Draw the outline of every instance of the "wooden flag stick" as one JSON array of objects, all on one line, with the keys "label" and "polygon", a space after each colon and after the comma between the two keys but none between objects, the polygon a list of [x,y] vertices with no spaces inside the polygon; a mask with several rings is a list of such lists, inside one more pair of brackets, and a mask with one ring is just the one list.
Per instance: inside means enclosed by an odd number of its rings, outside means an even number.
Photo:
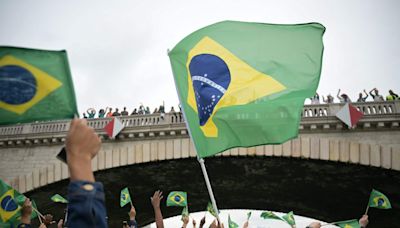
[{"label": "wooden flag stick", "polygon": [[322,224],[321,227],[324,226],[328,225],[332,225],[336,223],[334,222],[330,223]]},{"label": "wooden flag stick", "polygon": [[68,215],[68,206],[65,210],[65,212],[64,225],[68,224],[67,223]]},{"label": "wooden flag stick", "polygon": [[34,207],[31,208],[38,214],[38,217],[40,217],[44,218],[43,214],[42,214]]},{"label": "wooden flag stick", "polygon": [[365,212],[365,215],[367,215],[369,210],[369,202]]},{"label": "wooden flag stick", "polygon": [[42,215],[44,220],[44,216],[39,212],[36,208],[32,207],[33,210],[36,211],[37,215],[38,213],[38,218],[41,225],[43,223],[41,217],[42,217]]}]

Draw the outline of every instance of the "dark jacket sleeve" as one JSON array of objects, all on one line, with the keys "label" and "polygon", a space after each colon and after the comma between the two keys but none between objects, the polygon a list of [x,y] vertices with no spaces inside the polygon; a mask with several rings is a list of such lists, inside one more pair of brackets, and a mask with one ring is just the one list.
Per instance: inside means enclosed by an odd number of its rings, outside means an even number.
[{"label": "dark jacket sleeve", "polygon": [[107,227],[106,216],[105,200],[103,186],[100,182],[94,182],[96,183],[81,181],[74,181],[69,184],[68,189],[68,208],[67,227],[72,228],[84,227],[91,228],[89,227],[103,228]]}]

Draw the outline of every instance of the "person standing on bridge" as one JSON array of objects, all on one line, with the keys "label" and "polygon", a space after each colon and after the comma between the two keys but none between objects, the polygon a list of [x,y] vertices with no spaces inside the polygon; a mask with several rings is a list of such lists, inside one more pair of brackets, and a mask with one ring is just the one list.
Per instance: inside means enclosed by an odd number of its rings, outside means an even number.
[{"label": "person standing on bridge", "polygon": [[340,94],[341,90],[342,89],[339,89],[337,95],[338,100],[339,98],[340,103],[351,103],[351,100],[348,95],[344,93]]},{"label": "person standing on bridge", "polygon": [[389,94],[390,95],[386,96],[386,100],[389,101],[395,100],[399,100],[399,95],[395,93],[391,90],[389,90]]},{"label": "person standing on bridge", "polygon": [[326,100],[324,96],[322,96],[323,100],[323,102],[327,103],[328,104],[334,103],[334,97],[330,94],[328,94]]},{"label": "person standing on bridge", "polygon": [[[379,91],[375,88],[373,88],[369,93],[372,97],[375,102],[379,102],[384,101],[384,100],[383,96],[379,94]],[[374,91],[375,94],[371,93]]]},{"label": "person standing on bridge", "polygon": [[364,92],[366,96],[364,98],[363,95],[360,91],[359,96],[359,97],[357,101],[358,102],[366,102],[367,97],[368,99],[368,94],[364,88],[363,92]]}]

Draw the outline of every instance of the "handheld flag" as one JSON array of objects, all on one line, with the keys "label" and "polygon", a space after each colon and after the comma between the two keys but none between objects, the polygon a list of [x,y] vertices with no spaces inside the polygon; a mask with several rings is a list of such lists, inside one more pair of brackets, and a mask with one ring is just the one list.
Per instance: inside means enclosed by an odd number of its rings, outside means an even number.
[{"label": "handheld flag", "polygon": [[12,188],[0,179],[0,222],[4,223],[8,222],[12,222],[16,220],[20,215],[20,212],[21,206],[25,200],[25,196],[21,194]]},{"label": "handheld flag", "polygon": [[118,119],[120,118],[113,118],[104,128],[104,129],[110,138],[114,138],[119,134],[117,133],[121,132],[124,127],[123,123]]},{"label": "handheld flag", "polygon": [[0,217],[2,221],[2,222],[6,222],[12,218],[13,217],[17,215],[21,208],[14,199],[14,195],[15,191],[12,189],[7,190],[9,191],[4,192],[0,198]]},{"label": "handheld flag", "polygon": [[264,211],[266,212],[262,212],[260,215],[261,218],[266,219],[273,219],[282,220],[282,218],[281,218],[271,211]]},{"label": "handheld flag", "polygon": [[37,212],[38,210],[36,203],[34,200],[31,200],[32,208],[35,208],[32,210],[31,219],[33,219],[39,216]]},{"label": "handheld flag", "polygon": [[359,111],[353,106],[348,103],[347,103],[336,113],[336,117],[338,118],[348,126],[349,128],[355,126],[359,120],[363,117],[363,113]]},{"label": "handheld flag", "polygon": [[51,199],[53,202],[60,203],[66,203],[64,204],[68,203],[68,200],[67,200],[60,195],[58,194],[56,194],[52,196]]},{"label": "handheld flag", "polygon": [[130,194],[127,186],[126,188],[122,189],[120,195],[120,207],[124,207],[126,204],[131,203],[131,199]]},{"label": "handheld flag", "polygon": [[178,206],[183,207],[187,206],[187,194],[186,192],[178,191],[173,191],[171,192],[170,192],[167,198],[166,205],[169,206]]},{"label": "handheld flag", "polygon": [[207,211],[213,216],[217,218],[218,217],[216,212],[215,211],[211,202],[209,202],[207,206]]},{"label": "handheld flag", "polygon": [[190,34],[177,44],[169,53],[176,86],[185,117],[199,157],[204,158],[234,147],[247,147],[265,144],[279,144],[297,136],[301,113],[305,99],[315,94],[319,81],[323,49],[322,36],[325,30],[321,24],[315,23],[292,25],[279,25],[230,21],[223,21],[203,28]]},{"label": "handheld flag", "polygon": [[282,219],[288,223],[288,224],[292,226],[295,225],[296,225],[294,217],[293,211],[290,212],[286,214],[287,215],[282,216]]},{"label": "handheld flag", "polygon": [[361,228],[361,226],[360,226],[358,221],[356,219],[350,220],[337,222],[333,223],[342,228]]},{"label": "handheld flag", "polygon": [[382,193],[374,189],[373,189],[370,195],[369,202],[369,207],[372,207],[380,209],[391,209],[391,205],[389,199]]},{"label": "handheld flag", "polygon": [[228,215],[228,227],[231,228],[239,228],[238,224],[231,220],[230,215]]},{"label": "handheld flag", "polygon": [[251,216],[252,212],[251,211],[247,213],[247,220],[248,222]]},{"label": "handheld flag", "polygon": [[77,108],[72,80],[67,59],[67,55],[65,51],[49,51],[30,49],[11,47],[0,47],[0,125],[11,124],[44,120],[50,120],[72,118],[78,113]]}]

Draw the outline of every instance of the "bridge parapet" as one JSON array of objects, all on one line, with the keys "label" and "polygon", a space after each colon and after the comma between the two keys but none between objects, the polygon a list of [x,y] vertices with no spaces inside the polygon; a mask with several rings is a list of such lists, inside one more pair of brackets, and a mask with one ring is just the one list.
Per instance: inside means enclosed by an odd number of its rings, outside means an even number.
[{"label": "bridge parapet", "polygon": [[[4,126],[0,127],[0,147],[15,147],[35,144],[36,145],[52,143],[57,144],[64,143],[66,134],[69,128],[69,120],[56,121],[42,122]],[[164,136],[182,134],[186,135],[187,131],[182,113],[177,113],[138,115],[120,117],[125,127],[119,137],[122,139],[127,139],[158,136]],[[372,130],[376,131],[383,130],[399,130],[400,116],[400,101],[387,101],[383,102],[352,103],[356,108],[364,113],[364,116],[352,131],[359,131]],[[299,127],[300,133],[340,132],[349,130],[335,115],[344,104],[335,103],[332,104],[304,105],[301,122]],[[108,139],[103,129],[111,119],[109,118],[101,118],[97,119],[88,119],[89,126],[93,127],[102,138],[106,140]]]},{"label": "bridge parapet", "polygon": [[[400,101],[383,101],[381,102],[362,102],[350,103],[354,106],[366,116],[388,115],[395,114],[400,114]],[[311,117],[335,116],[340,109],[343,105],[343,103],[334,103],[332,104],[326,104],[306,105],[304,106],[302,116],[306,118]]]}]

